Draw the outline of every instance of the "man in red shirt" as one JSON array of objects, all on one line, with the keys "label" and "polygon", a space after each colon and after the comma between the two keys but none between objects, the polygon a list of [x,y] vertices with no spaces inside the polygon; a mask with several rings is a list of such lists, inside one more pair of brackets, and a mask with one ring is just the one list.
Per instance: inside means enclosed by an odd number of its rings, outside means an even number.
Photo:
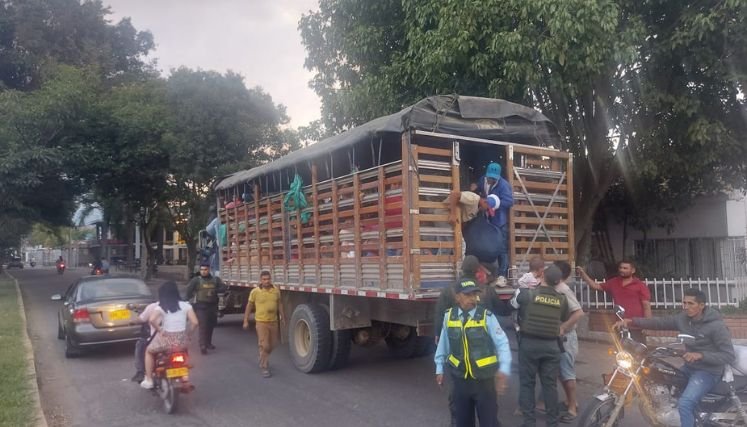
[{"label": "man in red shirt", "polygon": [[[611,278],[600,284],[594,280],[587,274],[583,268],[577,267],[578,272],[590,288],[599,291],[605,291],[611,295],[615,304],[622,306],[625,310],[624,318],[630,319],[637,317],[643,317],[648,318],[652,317],[650,301],[650,292],[646,284],[640,280],[635,275],[636,270],[634,262],[628,260],[624,260],[618,263],[618,276]],[[645,343],[645,336],[642,330],[631,328],[630,331],[632,338],[638,342]]]}]

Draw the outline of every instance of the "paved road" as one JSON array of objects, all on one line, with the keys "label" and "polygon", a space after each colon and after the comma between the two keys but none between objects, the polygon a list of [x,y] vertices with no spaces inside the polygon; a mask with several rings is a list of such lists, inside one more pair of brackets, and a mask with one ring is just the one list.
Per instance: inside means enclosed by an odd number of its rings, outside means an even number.
[{"label": "paved road", "polygon": [[[354,347],[350,366],[343,370],[314,375],[301,374],[293,367],[286,347],[279,349],[272,357],[274,377],[262,379],[256,366],[256,335],[241,330],[239,317],[225,317],[215,334],[216,351],[204,357],[194,350],[191,354],[195,368],[191,376],[197,387],[195,392],[184,397],[176,415],[163,415],[159,400],[130,381],[133,371],[131,345],[122,345],[95,350],[78,359],[64,359],[64,342],[56,339],[56,315],[60,303],[49,300],[51,295],[63,292],[67,285],[83,272],[70,270],[60,277],[54,270],[36,268],[13,273],[19,280],[26,308],[39,377],[42,405],[50,426],[208,426],[349,426],[353,427],[396,426],[447,426],[446,393],[435,386],[432,361],[428,358],[405,360],[392,360],[383,345],[367,350]],[[599,372],[610,368],[605,346],[582,342],[578,368],[581,403],[587,401],[600,383]],[[508,395],[500,399],[503,425],[520,425],[520,419],[512,415],[518,393],[518,379],[515,373]],[[644,425],[634,410],[621,425],[637,426]]]}]

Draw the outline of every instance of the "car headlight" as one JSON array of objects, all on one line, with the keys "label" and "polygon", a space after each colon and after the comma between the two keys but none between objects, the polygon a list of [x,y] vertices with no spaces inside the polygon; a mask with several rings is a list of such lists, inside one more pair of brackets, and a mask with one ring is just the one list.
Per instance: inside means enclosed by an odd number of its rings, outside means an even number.
[{"label": "car headlight", "polygon": [[625,370],[630,370],[634,363],[634,359],[630,353],[623,351],[621,351],[616,354],[616,362],[619,367]]}]

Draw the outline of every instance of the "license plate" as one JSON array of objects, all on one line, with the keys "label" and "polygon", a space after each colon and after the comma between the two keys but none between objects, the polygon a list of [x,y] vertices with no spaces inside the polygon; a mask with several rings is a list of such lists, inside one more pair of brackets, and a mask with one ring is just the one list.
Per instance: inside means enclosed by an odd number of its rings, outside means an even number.
[{"label": "license plate", "polygon": [[166,377],[169,378],[175,378],[188,376],[189,370],[188,368],[184,367],[180,368],[171,368],[166,370]]},{"label": "license plate", "polygon": [[120,320],[125,320],[129,319],[131,315],[129,310],[127,309],[119,309],[121,310],[116,310],[109,312],[109,319],[113,321]]}]

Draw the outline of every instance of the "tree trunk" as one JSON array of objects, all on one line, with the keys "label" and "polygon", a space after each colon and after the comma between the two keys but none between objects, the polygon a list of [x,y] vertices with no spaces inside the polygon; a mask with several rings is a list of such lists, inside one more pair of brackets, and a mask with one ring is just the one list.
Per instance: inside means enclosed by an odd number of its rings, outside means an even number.
[{"label": "tree trunk", "polygon": [[195,239],[190,236],[183,236],[187,247],[187,258],[186,273],[186,277],[189,278],[191,274],[195,271],[195,266],[197,255],[197,243]]}]

